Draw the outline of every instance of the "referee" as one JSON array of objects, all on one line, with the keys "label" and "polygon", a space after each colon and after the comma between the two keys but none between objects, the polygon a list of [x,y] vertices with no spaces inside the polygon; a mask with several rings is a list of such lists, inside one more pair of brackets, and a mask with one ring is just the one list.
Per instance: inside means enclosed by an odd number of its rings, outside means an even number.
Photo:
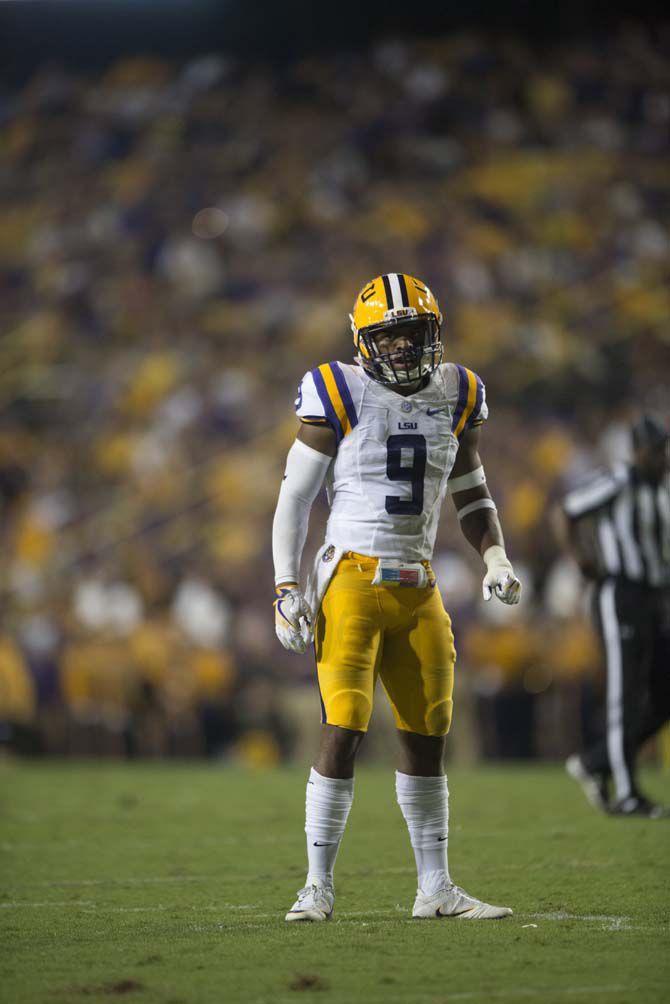
[{"label": "referee", "polygon": [[593,607],[596,625],[602,639],[606,665],[606,726],[604,739],[566,760],[566,771],[580,784],[592,805],[614,815],[660,818],[668,812],[641,794],[636,778],[636,757],[640,748],[670,717],[670,441],[667,431],[655,420],[646,415],[632,426],[633,462],[597,476],[591,482],[567,495],[562,503],[562,519],[568,543],[584,574],[594,581]]}]

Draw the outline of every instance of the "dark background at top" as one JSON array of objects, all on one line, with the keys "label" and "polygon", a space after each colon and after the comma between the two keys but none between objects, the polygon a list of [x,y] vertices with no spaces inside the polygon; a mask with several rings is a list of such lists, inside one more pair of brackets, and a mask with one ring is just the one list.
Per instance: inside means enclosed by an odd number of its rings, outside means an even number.
[{"label": "dark background at top", "polygon": [[540,46],[583,34],[596,35],[629,18],[652,20],[656,6],[643,1],[604,3],[568,0],[559,3],[545,0],[467,0],[443,0],[441,4],[419,3],[409,10],[407,3],[343,0],[284,0],[270,3],[242,0],[49,0],[0,2],[0,74],[7,83],[21,84],[40,63],[53,62],[84,72],[97,70],[120,55],[144,53],[180,59],[202,52],[221,50],[247,59],[289,60],[306,53],[359,48],[376,39],[404,32],[417,35],[442,34],[458,29],[474,28],[529,37]]}]

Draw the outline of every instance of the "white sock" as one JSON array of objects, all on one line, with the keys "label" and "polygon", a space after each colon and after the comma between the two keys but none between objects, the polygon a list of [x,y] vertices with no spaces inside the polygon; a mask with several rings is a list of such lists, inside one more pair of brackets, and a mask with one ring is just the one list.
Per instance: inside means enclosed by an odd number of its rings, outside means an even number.
[{"label": "white sock", "polygon": [[333,868],[353,799],[354,779],[336,779],[323,777],[312,767],[306,790],[306,819],[305,830],[307,838],[308,869],[307,884],[318,883],[333,884]]},{"label": "white sock", "polygon": [[431,894],[445,884],[451,884],[448,867],[447,851],[448,823],[448,790],[446,776],[418,777],[396,772],[396,788],[397,800],[406,822],[415,856],[418,876],[418,887],[425,893]]}]

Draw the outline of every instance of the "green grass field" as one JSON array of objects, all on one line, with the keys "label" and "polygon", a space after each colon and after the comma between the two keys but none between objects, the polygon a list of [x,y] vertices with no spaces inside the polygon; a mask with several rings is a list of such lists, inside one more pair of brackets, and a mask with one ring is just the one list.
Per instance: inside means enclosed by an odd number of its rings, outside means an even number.
[{"label": "green grass field", "polygon": [[[278,1004],[285,1002],[477,1002],[491,1000],[617,1004],[664,1002],[668,999],[670,821],[607,820],[588,808],[576,786],[557,767],[451,770],[450,864],[454,879],[475,895],[515,907],[515,917],[500,922],[411,921],[415,874],[405,826],[394,800],[392,769],[361,768],[348,830],[338,859],[336,920],[322,925],[286,925],[282,919],[304,877],[303,820],[305,769],[253,773],[207,765],[39,764],[2,763],[1,770],[0,996],[4,1004],[65,1004],[122,998],[142,1004],[216,1004],[238,1001]],[[670,801],[670,776],[651,773],[645,780],[652,795]]]}]

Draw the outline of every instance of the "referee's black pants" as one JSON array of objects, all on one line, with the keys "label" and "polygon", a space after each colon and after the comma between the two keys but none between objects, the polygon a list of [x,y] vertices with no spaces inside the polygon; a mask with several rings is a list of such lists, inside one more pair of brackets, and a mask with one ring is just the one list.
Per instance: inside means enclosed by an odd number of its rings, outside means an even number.
[{"label": "referee's black pants", "polygon": [[613,778],[614,796],[617,802],[638,794],[635,773],[635,758],[639,749],[670,717],[670,590],[659,590],[622,578],[609,578],[596,585],[594,595],[594,617],[603,642],[606,670],[605,736],[582,755],[582,761],[589,771]]}]

